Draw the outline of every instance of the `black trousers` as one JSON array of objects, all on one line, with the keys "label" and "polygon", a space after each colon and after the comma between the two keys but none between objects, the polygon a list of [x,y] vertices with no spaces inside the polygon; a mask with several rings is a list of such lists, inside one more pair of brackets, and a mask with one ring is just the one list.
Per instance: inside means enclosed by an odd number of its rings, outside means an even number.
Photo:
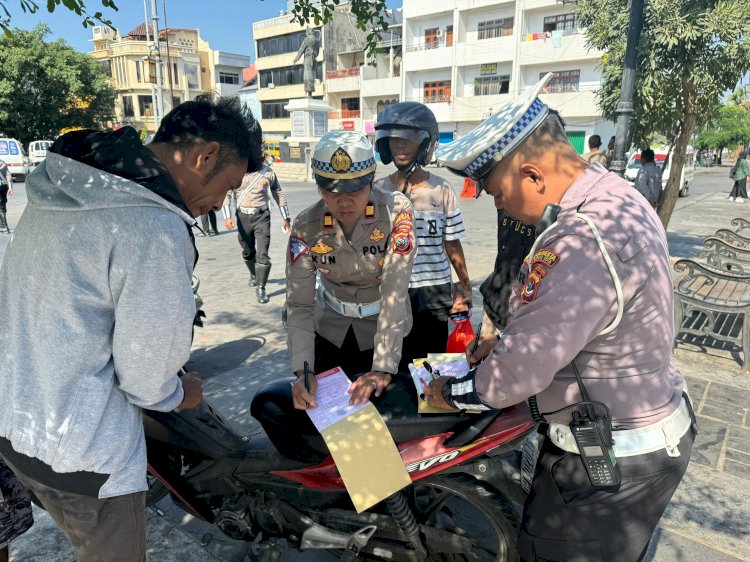
[{"label": "black trousers", "polygon": [[207,234],[209,233],[209,222],[211,232],[218,233],[217,222],[217,217],[215,211],[211,210],[205,215],[201,215],[201,226],[204,232]]},{"label": "black trousers", "polygon": [[[322,461],[330,455],[326,444],[304,410],[295,409],[292,402],[291,383],[296,379],[288,378],[268,385],[261,389],[254,398],[251,405],[251,415],[258,420],[279,452],[285,457],[303,462],[317,463]],[[315,342],[315,372],[320,373],[335,367],[341,367],[352,381],[371,370],[373,350],[360,351],[352,329],[350,328],[340,348],[316,333]],[[380,412],[392,417],[416,416],[416,391],[410,377],[394,377],[392,383],[378,399],[371,395],[370,399]]]},{"label": "black trousers", "polygon": [[747,189],[747,178],[744,178],[740,180],[735,180],[733,188],[730,194],[730,197],[739,197],[744,199],[748,198]]},{"label": "black trousers", "polygon": [[7,195],[9,191],[9,187],[6,183],[0,186],[0,212],[7,213]]},{"label": "black trousers", "polygon": [[412,329],[404,338],[402,348],[402,356],[399,366],[399,373],[409,374],[408,365],[416,359],[425,358],[428,353],[444,353],[447,347],[449,324],[449,313],[453,303],[452,288],[451,283],[420,288],[410,288],[409,293],[412,315]]},{"label": "black trousers", "polygon": [[546,438],[541,449],[530,493],[525,504],[519,546],[522,561],[557,562],[632,562],[641,560],[646,553],[651,535],[685,472],[689,461],[694,437],[693,431],[689,430],[681,439],[679,446],[680,457],[669,457],[664,449],[652,453],[618,459],[622,474],[622,484],[617,491],[611,492],[592,489],[580,455],[564,452]]},{"label": "black trousers", "polygon": [[270,265],[271,261],[268,253],[270,244],[270,209],[265,209],[264,211],[251,215],[239,212],[237,214],[238,236],[242,251],[243,260],[260,264]]}]

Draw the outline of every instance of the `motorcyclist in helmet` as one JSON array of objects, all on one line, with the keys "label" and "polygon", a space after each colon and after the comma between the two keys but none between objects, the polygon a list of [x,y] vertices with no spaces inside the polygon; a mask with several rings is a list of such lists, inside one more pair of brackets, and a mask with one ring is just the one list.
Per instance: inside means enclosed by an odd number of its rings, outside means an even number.
[{"label": "motorcyclist in helmet", "polygon": [[[471,310],[471,286],[461,241],[465,234],[465,229],[455,193],[446,180],[423,169],[431,160],[438,142],[438,124],[432,111],[423,104],[415,102],[401,102],[387,107],[378,116],[376,127],[376,148],[384,164],[394,163],[397,169],[394,173],[375,182],[375,186],[384,190],[400,192],[408,196],[413,205],[419,252],[415,260],[409,285],[409,291],[414,327],[404,341],[402,368],[414,359],[424,357],[430,352],[444,352],[447,344],[449,316]],[[451,264],[459,279],[455,289],[452,284]]]}]

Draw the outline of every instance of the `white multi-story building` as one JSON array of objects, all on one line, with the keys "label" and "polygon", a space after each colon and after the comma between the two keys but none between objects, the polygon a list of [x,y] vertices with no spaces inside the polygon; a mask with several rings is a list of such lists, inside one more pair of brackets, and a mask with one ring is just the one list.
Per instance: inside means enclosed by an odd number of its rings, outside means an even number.
[{"label": "white multi-story building", "polygon": [[551,0],[405,0],[403,6],[403,73],[401,99],[425,102],[434,112],[439,123],[441,142],[448,142],[467,133],[506,101],[528,90],[547,72],[555,74],[542,96],[543,101],[562,115],[571,141],[579,151],[584,151],[589,135],[599,134],[605,144],[614,132],[614,124],[602,118],[595,99],[595,91],[600,87],[601,75],[595,66],[603,53],[587,49],[584,36],[577,24],[571,5]]}]

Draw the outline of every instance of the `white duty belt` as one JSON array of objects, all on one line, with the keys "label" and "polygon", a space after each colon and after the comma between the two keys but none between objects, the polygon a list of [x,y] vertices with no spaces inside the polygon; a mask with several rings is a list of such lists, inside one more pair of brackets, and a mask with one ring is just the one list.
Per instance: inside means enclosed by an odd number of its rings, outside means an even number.
[{"label": "white duty belt", "polygon": [[[641,455],[665,449],[670,457],[680,457],[678,446],[681,439],[690,428],[692,422],[689,408],[684,396],[679,407],[671,414],[658,422],[640,428],[627,430],[613,430],[612,435],[614,442],[613,450],[617,458]],[[548,432],[551,441],[559,448],[568,452],[580,454],[574,437],[568,425],[550,422]]]},{"label": "white duty belt", "polygon": [[319,289],[324,301],[329,307],[340,315],[352,318],[364,318],[376,315],[380,312],[381,306],[381,301],[379,300],[367,303],[355,303],[343,301],[338,299],[321,285]]}]

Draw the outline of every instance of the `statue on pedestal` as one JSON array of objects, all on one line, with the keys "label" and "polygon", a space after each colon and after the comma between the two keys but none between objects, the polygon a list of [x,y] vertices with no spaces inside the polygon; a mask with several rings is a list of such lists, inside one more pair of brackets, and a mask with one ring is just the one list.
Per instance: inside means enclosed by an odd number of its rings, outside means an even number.
[{"label": "statue on pedestal", "polygon": [[308,97],[312,97],[315,87],[317,60],[320,48],[320,40],[314,30],[308,27],[306,31],[306,36],[301,45],[292,64],[296,64],[300,57],[304,54],[304,58],[303,63],[304,67],[303,80],[305,91]]}]

